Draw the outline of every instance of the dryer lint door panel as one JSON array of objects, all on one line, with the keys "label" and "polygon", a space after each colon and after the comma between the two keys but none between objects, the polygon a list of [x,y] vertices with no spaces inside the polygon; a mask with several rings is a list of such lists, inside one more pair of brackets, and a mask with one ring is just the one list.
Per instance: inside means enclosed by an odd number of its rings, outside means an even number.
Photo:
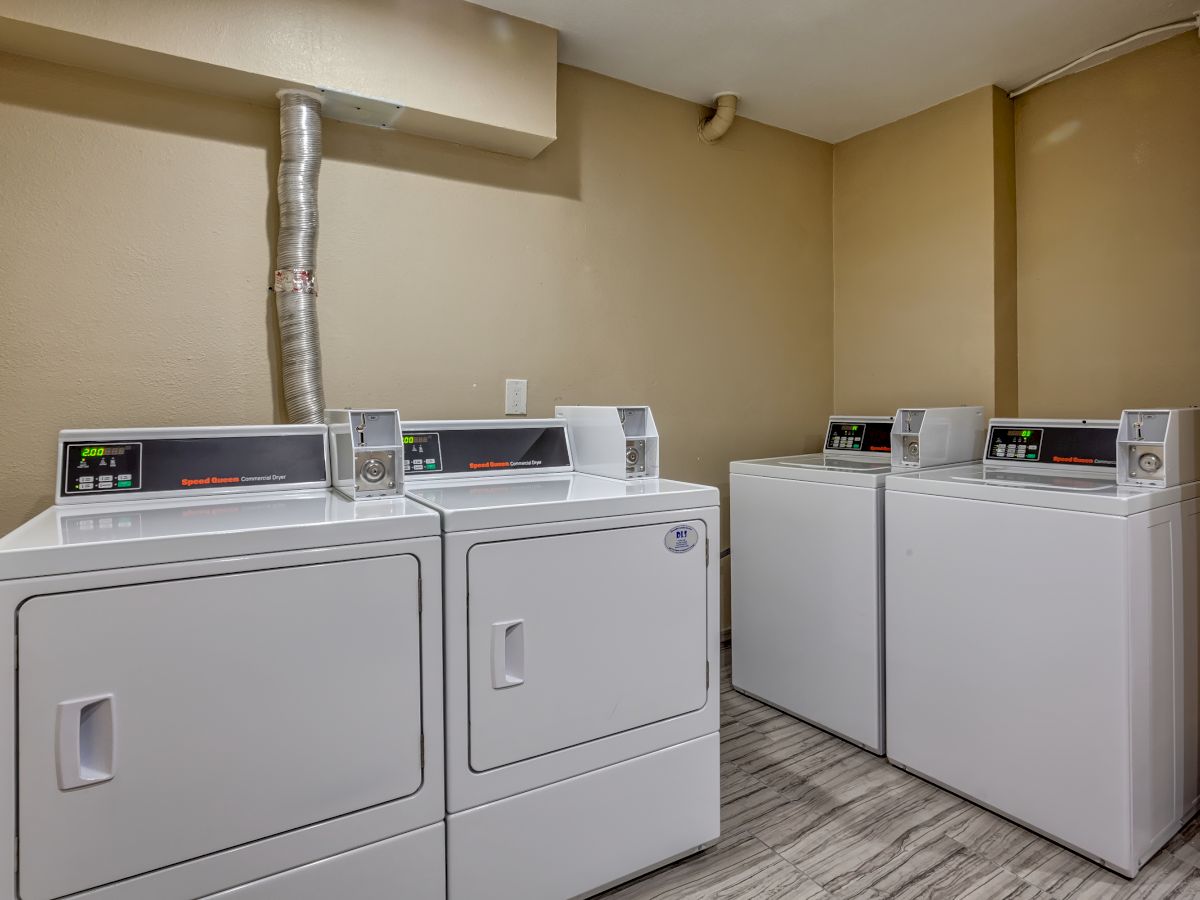
[{"label": "dryer lint door panel", "polygon": [[544,754],[701,709],[707,700],[707,590],[704,522],[688,521],[477,544],[468,555],[468,616],[471,767],[478,772]]}]

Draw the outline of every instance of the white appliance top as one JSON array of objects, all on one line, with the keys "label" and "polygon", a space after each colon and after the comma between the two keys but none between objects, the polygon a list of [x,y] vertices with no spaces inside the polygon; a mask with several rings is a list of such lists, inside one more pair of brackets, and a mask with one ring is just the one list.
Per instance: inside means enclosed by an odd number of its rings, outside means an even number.
[{"label": "white appliance top", "polygon": [[892,465],[889,457],[867,456],[861,459],[815,453],[809,454],[730,462],[730,473],[873,488],[882,488],[889,474],[913,470]]},{"label": "white appliance top", "polygon": [[891,475],[885,485],[889,492],[906,492],[1122,516],[1126,516],[1200,496],[1200,483],[1193,482],[1172,488],[1161,489],[1118,486],[1114,471],[1087,473],[1048,467],[1043,471],[1033,471],[1029,468],[1005,467],[974,463]]},{"label": "white appliance top", "polygon": [[440,535],[439,517],[424,506],[402,497],[352,501],[328,489],[316,489],[153,500],[129,500],[49,508],[0,540],[0,580],[147,565]]},{"label": "white appliance top", "polygon": [[719,505],[719,491],[714,487],[655,478],[627,480],[567,472],[532,475],[500,475],[412,480],[408,487],[408,496],[428,505],[440,514],[445,532],[568,521],[589,518],[694,509]]}]

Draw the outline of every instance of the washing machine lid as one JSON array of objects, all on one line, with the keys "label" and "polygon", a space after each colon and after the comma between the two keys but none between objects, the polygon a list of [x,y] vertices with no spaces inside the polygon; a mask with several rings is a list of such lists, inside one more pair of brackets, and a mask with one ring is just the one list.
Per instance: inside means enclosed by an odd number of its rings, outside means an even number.
[{"label": "washing machine lid", "polygon": [[327,489],[173,499],[121,501],[49,508],[0,540],[0,580],[125,567],[431,536],[440,534],[439,517],[425,506],[403,497],[353,501]]},{"label": "washing machine lid", "polygon": [[1158,489],[1117,485],[1114,470],[1096,474],[1061,470],[1032,471],[1027,468],[988,466],[975,463],[892,475],[885,480],[888,492],[906,492],[1074,511],[1126,516],[1197,497],[1200,493],[1200,483],[1194,482],[1171,488]]},{"label": "washing machine lid", "polygon": [[891,473],[909,470],[892,466],[889,458],[873,455],[860,458],[818,453],[730,462],[730,474],[744,474],[786,479],[873,488],[882,488],[886,477]]},{"label": "washing machine lid", "polygon": [[559,522],[590,518],[694,509],[719,505],[719,491],[714,487],[653,478],[625,480],[569,472],[526,476],[515,475],[415,480],[409,485],[408,496],[440,513],[444,532]]}]

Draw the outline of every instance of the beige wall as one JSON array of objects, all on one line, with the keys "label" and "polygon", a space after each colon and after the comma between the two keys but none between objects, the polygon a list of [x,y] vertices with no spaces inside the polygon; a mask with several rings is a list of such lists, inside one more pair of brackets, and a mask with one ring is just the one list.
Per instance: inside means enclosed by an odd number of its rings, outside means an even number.
[{"label": "beige wall", "polygon": [[297,84],[385,102],[374,104],[326,98],[334,116],[357,121],[360,114],[373,126],[386,122],[406,131],[527,156],[537,155],[555,136],[557,34],[553,29],[459,0],[205,0],[195,3],[166,3],[156,0],[0,0],[0,50],[116,74],[274,105],[274,92],[282,85]]},{"label": "beige wall", "polygon": [[835,408],[842,413],[881,414],[906,405],[984,404],[990,413],[1014,411],[1015,385],[1006,373],[1015,363],[1012,220],[1011,106],[996,88],[986,87],[836,145],[834,152]]},{"label": "beige wall", "polygon": [[[327,400],[332,405],[398,405],[406,418],[500,415],[505,377],[529,378],[529,414],[551,416],[555,403],[650,403],[662,432],[666,473],[725,486],[729,459],[784,452],[817,443],[831,401],[831,147],[742,119],[719,145],[703,147],[694,135],[699,109],[688,103],[575,69],[560,69],[559,140],[532,162],[333,122],[326,125],[319,270]],[[5,327],[0,328],[0,378],[6,402],[0,438],[30,452],[0,456],[0,532],[51,503],[54,434],[62,427],[263,422],[280,418],[268,285],[276,211],[272,193],[278,141],[277,114],[257,106],[0,55],[0,238]]]},{"label": "beige wall", "polygon": [[1022,415],[1114,417],[1127,406],[1200,405],[1200,40],[1188,33],[1051,84],[1017,99],[1016,144],[1018,203],[1020,387]]}]

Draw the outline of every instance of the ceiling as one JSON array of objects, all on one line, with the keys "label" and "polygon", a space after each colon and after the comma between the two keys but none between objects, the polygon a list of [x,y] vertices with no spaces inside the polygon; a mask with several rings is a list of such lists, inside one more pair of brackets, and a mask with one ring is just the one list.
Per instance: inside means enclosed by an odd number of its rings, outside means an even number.
[{"label": "ceiling", "polygon": [[742,94],[742,115],[827,141],[839,141],[990,83],[1010,90],[1101,46],[1142,29],[1191,16],[1196,0],[479,0],[483,5],[559,29],[561,61],[696,102],[709,102],[715,92],[730,90]]}]

